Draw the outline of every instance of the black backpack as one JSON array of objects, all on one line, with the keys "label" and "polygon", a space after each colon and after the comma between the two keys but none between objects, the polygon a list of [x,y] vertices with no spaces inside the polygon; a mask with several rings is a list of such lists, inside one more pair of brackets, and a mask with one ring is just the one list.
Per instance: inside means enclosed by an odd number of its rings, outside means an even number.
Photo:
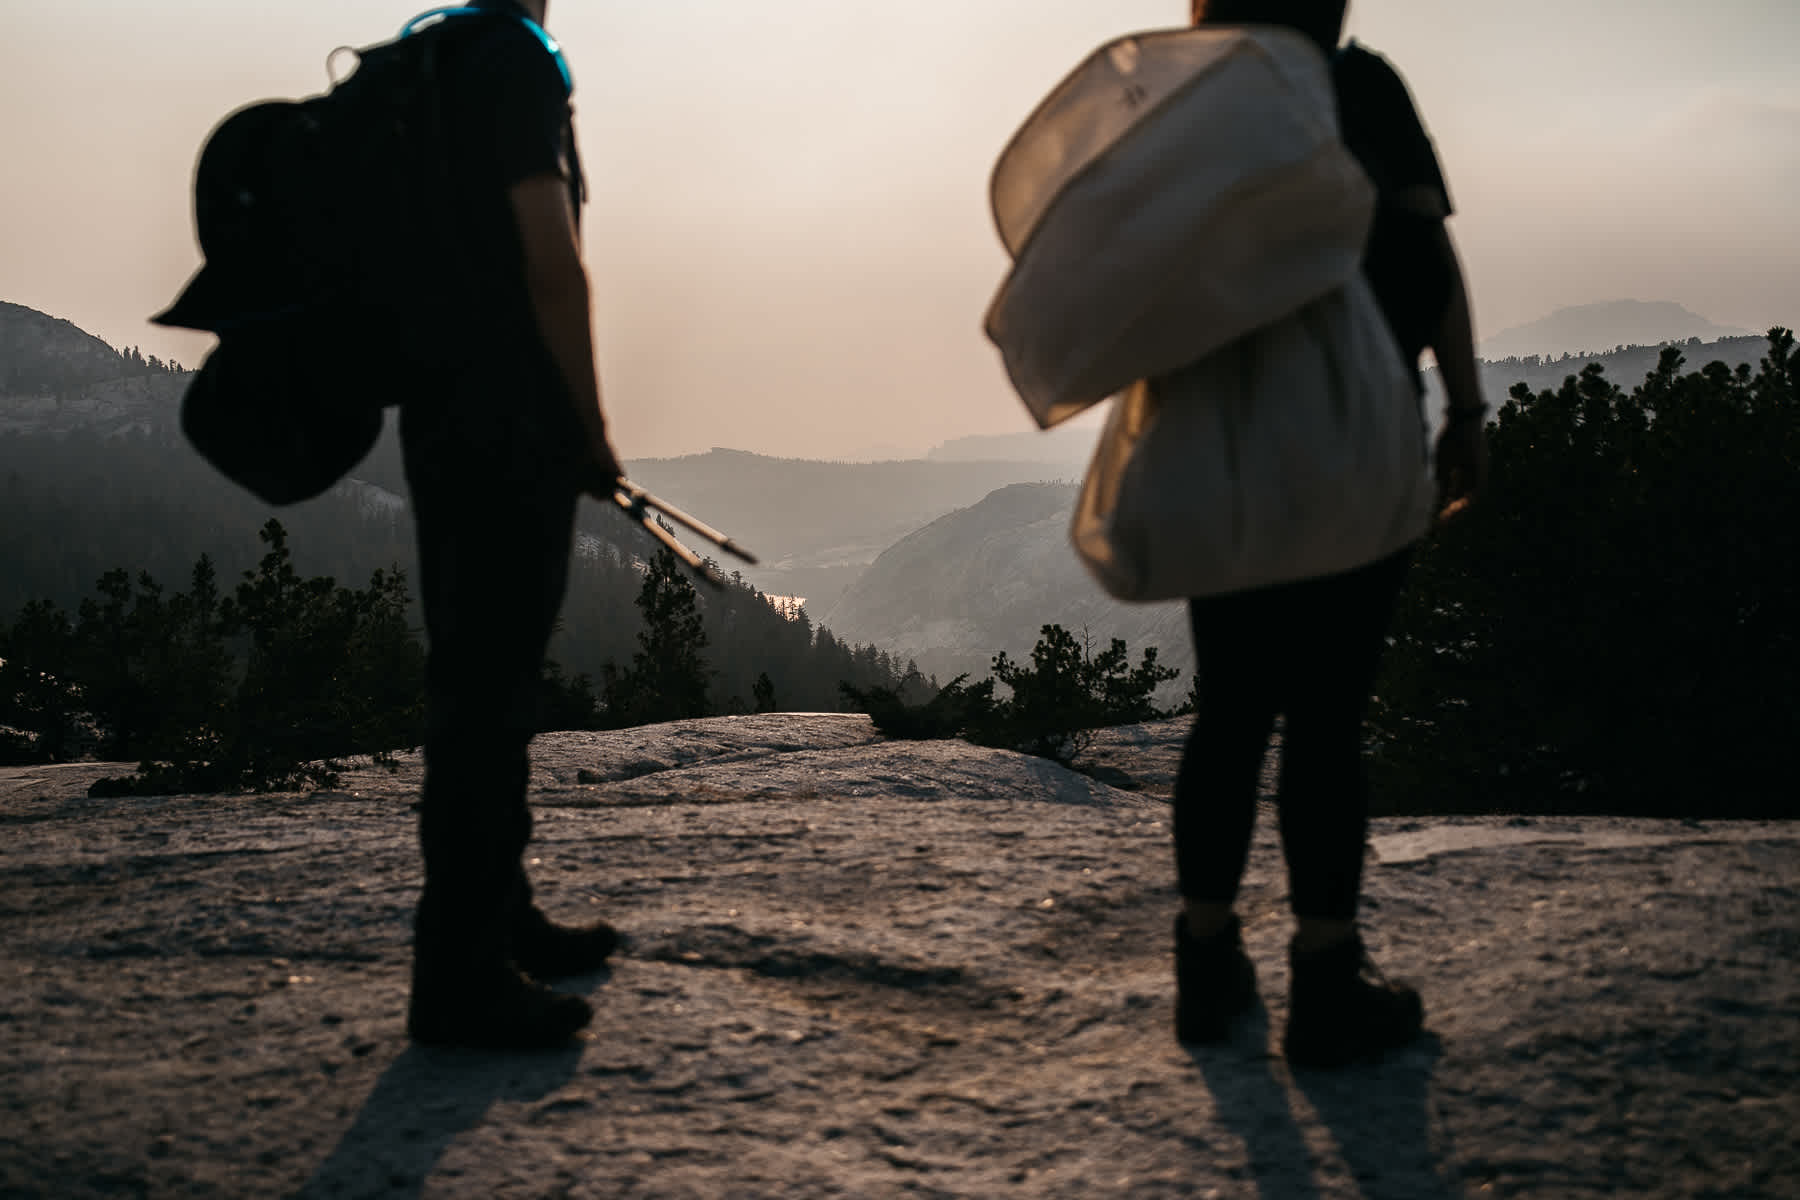
[{"label": "black backpack", "polygon": [[365,456],[380,435],[383,407],[399,399],[407,373],[420,366],[452,366],[468,340],[458,325],[471,300],[452,225],[438,71],[445,43],[491,20],[517,21],[539,38],[570,85],[569,71],[555,42],[534,22],[507,10],[449,8],[417,16],[395,40],[356,50],[355,71],[323,94],[296,101],[264,101],[235,111],[210,133],[197,162],[194,185],[196,233],[206,264],[155,323],[211,331],[221,339],[191,382],[182,405],[182,430],[197,450],[220,471],[270,504],[288,505],[323,493]]}]

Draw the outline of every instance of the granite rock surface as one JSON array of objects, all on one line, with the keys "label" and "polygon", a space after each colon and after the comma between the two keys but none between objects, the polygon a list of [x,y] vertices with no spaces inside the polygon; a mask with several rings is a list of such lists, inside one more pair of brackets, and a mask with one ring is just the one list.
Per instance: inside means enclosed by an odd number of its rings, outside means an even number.
[{"label": "granite rock surface", "polygon": [[334,793],[88,800],[103,763],[0,772],[0,1153],[0,1196],[1165,1197],[1793,1196],[1800,1193],[1800,826],[1581,819],[1378,822],[1371,839],[1365,924],[1378,961],[1425,992],[1430,1037],[1384,1061],[1334,1073],[1291,1072],[1278,1053],[1285,1003],[1286,885],[1271,820],[1262,820],[1241,906],[1264,1005],[1228,1045],[1189,1051],[1172,1040],[1169,924],[1175,905],[1166,801],[1185,726],[1173,721],[1106,732],[1078,771],[957,742],[884,742],[860,716],[770,715],[541,738],[535,744],[533,872],[543,904],[562,917],[604,912],[633,939],[608,972],[572,982],[600,1011],[590,1038],[561,1053],[521,1055],[419,1050],[403,1038],[409,919],[420,876],[414,835],[417,758],[392,773],[358,764]]}]

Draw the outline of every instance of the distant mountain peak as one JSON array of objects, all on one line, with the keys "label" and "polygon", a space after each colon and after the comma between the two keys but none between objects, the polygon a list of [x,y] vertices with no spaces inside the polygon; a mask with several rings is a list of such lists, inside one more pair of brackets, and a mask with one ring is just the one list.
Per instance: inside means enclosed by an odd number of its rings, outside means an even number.
[{"label": "distant mountain peak", "polygon": [[22,305],[0,301],[0,366],[19,366],[25,363],[57,363],[86,377],[103,378],[120,374],[121,357],[118,351],[99,338],[85,332],[71,322]]},{"label": "distant mountain peak", "polygon": [[1664,301],[1615,300],[1561,308],[1537,321],[1505,330],[1481,342],[1480,356],[1490,360],[1541,355],[1605,353],[1619,346],[1656,345],[1698,337],[1706,340],[1745,335],[1753,331],[1719,325],[1677,303]]},{"label": "distant mountain peak", "polygon": [[0,432],[21,433],[68,432],[81,428],[107,434],[173,425],[176,406],[189,376],[143,357],[128,356],[68,321],[16,303],[0,302]]}]

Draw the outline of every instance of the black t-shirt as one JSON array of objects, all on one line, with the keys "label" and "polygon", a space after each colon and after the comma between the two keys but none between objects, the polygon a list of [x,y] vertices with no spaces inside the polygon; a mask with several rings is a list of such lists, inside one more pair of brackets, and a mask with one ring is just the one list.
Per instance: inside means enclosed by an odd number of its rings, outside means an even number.
[{"label": "black t-shirt", "polygon": [[[1373,180],[1378,192],[1377,210],[1365,254],[1364,272],[1409,362],[1414,362],[1428,343],[1449,299],[1451,280],[1440,257],[1428,247],[1438,225],[1453,209],[1436,153],[1403,81],[1386,59],[1351,42],[1334,55],[1333,70],[1343,140]],[[1423,187],[1441,201],[1441,212],[1435,218],[1397,207],[1392,199],[1404,191]]]},{"label": "black t-shirt", "polygon": [[[459,354],[420,380],[403,421],[410,478],[464,479],[474,473],[521,487],[574,476],[586,443],[568,391],[538,330],[525,277],[523,252],[508,190],[538,174],[562,175],[578,215],[584,187],[575,147],[567,87],[557,61],[532,31],[509,17],[452,17],[440,43],[439,79],[455,250],[472,298],[455,330]],[[477,0],[477,7],[522,13],[510,0]]]},{"label": "black t-shirt", "polygon": [[[537,175],[556,174],[568,180],[573,208],[579,215],[583,184],[575,152],[571,112],[564,80],[555,60],[535,34],[514,19],[467,18],[469,29],[448,31],[440,66],[444,119],[455,216],[475,295],[470,324],[478,335],[492,335],[496,349],[509,354],[538,343],[523,271],[523,255],[508,192],[515,184]],[[477,0],[473,7],[524,14],[511,0]]]}]

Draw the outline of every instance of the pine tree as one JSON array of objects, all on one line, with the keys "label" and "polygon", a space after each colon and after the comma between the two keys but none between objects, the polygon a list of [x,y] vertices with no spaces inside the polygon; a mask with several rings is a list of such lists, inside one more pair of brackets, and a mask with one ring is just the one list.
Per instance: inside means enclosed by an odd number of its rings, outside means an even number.
[{"label": "pine tree", "polygon": [[1574,812],[1664,816],[1792,818],[1798,809],[1788,760],[1800,718],[1800,645],[1792,615],[1800,609],[1800,490],[1793,485],[1800,449],[1800,363],[1791,330],[1776,328],[1758,371],[1717,362],[1684,374],[1681,349],[1665,347],[1654,370],[1628,393],[1593,363],[1552,391],[1518,384],[1487,430],[1493,469],[1481,503],[1419,547],[1373,706],[1375,797],[1387,812]]},{"label": "pine tree", "polygon": [[0,760],[10,764],[64,760],[67,756],[69,735],[79,698],[67,676],[74,645],[74,630],[66,614],[47,601],[37,600],[24,605],[10,629],[0,629],[0,725],[17,728],[17,734],[0,733]]},{"label": "pine tree", "polygon": [[644,620],[631,667],[623,672],[605,671],[603,687],[609,722],[616,725],[636,725],[708,716],[710,706],[707,693],[712,672],[700,652],[707,646],[696,591],[680,561],[665,547],[651,561],[636,603]]}]

